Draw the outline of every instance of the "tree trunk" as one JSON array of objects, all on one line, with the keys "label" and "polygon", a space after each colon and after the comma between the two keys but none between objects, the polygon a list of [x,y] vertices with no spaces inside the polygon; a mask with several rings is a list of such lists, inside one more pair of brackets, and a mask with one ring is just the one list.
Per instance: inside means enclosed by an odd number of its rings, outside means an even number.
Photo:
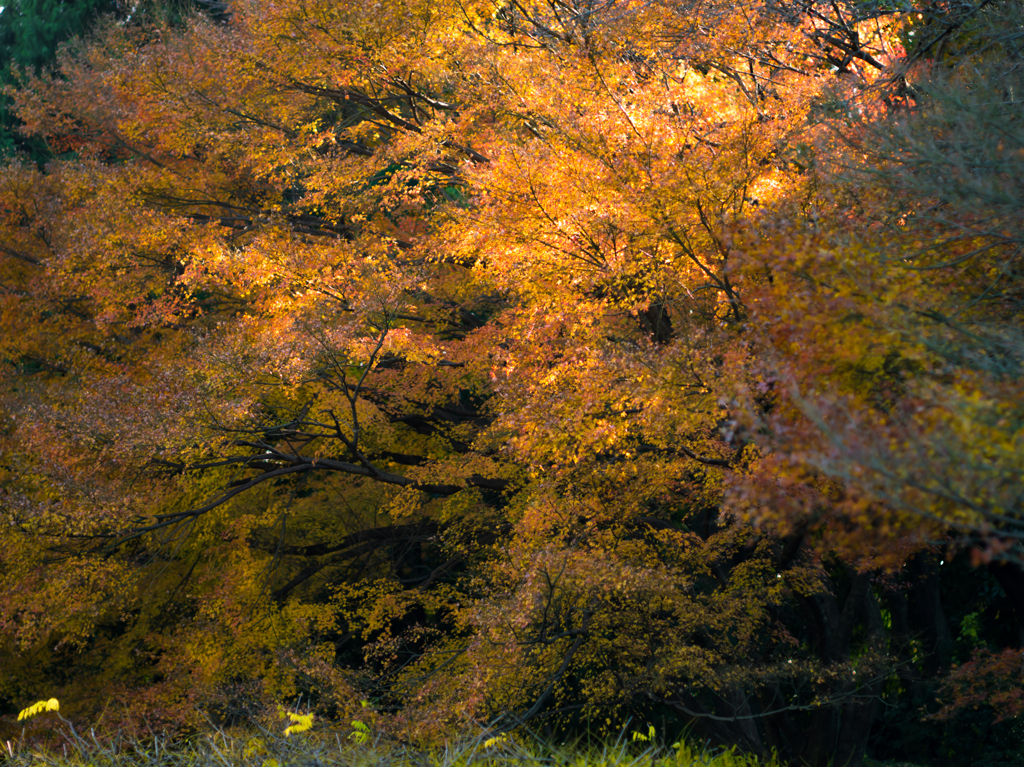
[{"label": "tree trunk", "polygon": [[1017,639],[1018,647],[1024,648],[1024,572],[1017,564],[1002,562],[993,562],[988,565],[989,571],[996,579],[1010,600],[1017,623]]},{"label": "tree trunk", "polygon": [[939,569],[936,555],[929,552],[922,552],[911,560],[908,568],[910,572],[912,583],[909,600],[909,613],[912,629],[923,638],[927,654],[924,669],[926,676],[934,676],[949,665],[952,659],[953,639],[944,611],[941,599]]}]

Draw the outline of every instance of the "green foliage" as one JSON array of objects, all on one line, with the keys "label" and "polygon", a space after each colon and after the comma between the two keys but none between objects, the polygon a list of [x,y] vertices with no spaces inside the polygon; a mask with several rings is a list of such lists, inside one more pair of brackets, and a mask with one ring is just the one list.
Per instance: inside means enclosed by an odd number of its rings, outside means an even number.
[{"label": "green foliage", "polygon": [[37,72],[53,62],[59,44],[71,37],[84,34],[98,15],[113,12],[118,5],[112,0],[78,0],[71,2],[64,0],[8,0],[0,17],[0,60],[5,61],[8,67],[16,66]]}]

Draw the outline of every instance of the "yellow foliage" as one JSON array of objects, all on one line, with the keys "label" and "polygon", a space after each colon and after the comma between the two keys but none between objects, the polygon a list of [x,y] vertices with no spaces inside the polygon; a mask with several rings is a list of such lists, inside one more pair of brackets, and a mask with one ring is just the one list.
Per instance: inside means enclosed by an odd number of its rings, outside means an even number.
[{"label": "yellow foliage", "polygon": [[44,712],[55,711],[59,711],[59,703],[57,699],[52,698],[47,700],[38,702],[20,711],[17,718],[20,721],[33,717]]}]

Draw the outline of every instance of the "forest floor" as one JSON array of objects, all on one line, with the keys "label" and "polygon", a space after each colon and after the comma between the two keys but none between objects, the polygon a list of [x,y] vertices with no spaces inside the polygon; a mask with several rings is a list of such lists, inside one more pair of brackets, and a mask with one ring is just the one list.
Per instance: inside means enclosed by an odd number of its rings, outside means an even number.
[{"label": "forest floor", "polygon": [[[507,737],[479,738],[432,749],[418,749],[376,740],[357,728],[349,733],[305,733],[287,738],[265,731],[239,733],[218,732],[180,741],[126,738],[106,743],[70,732],[66,743],[45,748],[20,747],[9,742],[3,745],[9,767],[323,767],[330,764],[351,767],[495,767],[514,764],[518,767],[724,767],[780,767],[776,759],[764,760],[732,750],[713,749],[683,742],[667,747],[651,744],[640,732],[601,746],[523,744]],[[910,767],[914,765],[885,765],[875,762],[869,767]]]},{"label": "forest floor", "polygon": [[[42,749],[19,749],[8,741],[4,756],[9,767],[322,767],[340,765],[351,767],[537,767],[781,767],[776,759],[764,760],[732,750],[713,749],[680,742],[669,748],[638,741],[621,740],[601,747],[521,745],[503,738],[494,740],[480,739],[433,749],[416,749],[375,741],[354,742],[339,735],[329,738],[322,735],[286,739],[263,733],[242,735],[221,732],[175,743],[151,739],[145,742],[126,738],[114,743],[71,739],[67,745]],[[881,762],[865,757],[863,767],[919,767],[909,762]]]}]

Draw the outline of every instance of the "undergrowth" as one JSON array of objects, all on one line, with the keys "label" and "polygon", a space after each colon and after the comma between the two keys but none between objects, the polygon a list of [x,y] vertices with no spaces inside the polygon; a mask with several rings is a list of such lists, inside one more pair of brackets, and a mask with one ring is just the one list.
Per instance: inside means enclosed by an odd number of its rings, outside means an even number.
[{"label": "undergrowth", "polygon": [[124,735],[107,742],[68,729],[64,744],[42,748],[21,747],[9,741],[2,746],[9,767],[322,767],[342,765],[349,767],[493,767],[504,764],[519,767],[781,767],[777,759],[763,760],[731,750],[713,749],[680,742],[666,748],[642,739],[622,739],[600,746],[571,745],[549,746],[537,742],[525,743],[509,737],[478,737],[432,749],[420,749],[389,742],[335,733],[303,733],[301,737],[284,737],[265,730],[243,732],[218,730],[206,735],[178,741],[167,741],[155,736],[142,740]]}]

